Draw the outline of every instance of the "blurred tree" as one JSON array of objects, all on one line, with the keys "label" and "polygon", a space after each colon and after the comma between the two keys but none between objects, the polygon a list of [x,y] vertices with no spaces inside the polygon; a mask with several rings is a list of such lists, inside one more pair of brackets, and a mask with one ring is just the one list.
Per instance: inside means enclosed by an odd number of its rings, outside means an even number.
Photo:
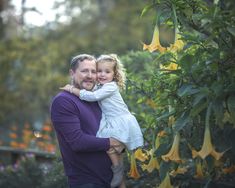
[{"label": "blurred tree", "polygon": [[[68,81],[68,63],[71,57],[79,53],[88,53],[96,55],[103,53],[116,53],[120,55],[125,53],[130,50],[134,50],[140,48],[141,44],[141,40],[146,42],[145,33],[147,37],[149,21],[152,19],[150,14],[141,19],[139,16],[144,3],[140,0],[135,1],[113,0],[86,1],[74,0],[55,3],[55,8],[59,9],[62,5],[65,9],[64,14],[58,15],[56,21],[41,27],[30,27],[23,24],[21,28],[23,32],[18,33],[18,36],[5,38],[0,45],[0,52],[3,54],[0,60],[0,93],[1,99],[0,124],[7,124],[11,122],[23,122],[26,120],[32,123],[35,121],[42,121],[48,118],[49,114],[49,107],[51,98],[58,92],[58,88]],[[63,15],[67,18],[67,22],[58,22]],[[22,0],[22,10],[25,10],[25,0]],[[20,27],[18,22],[19,26],[11,29],[15,31]],[[22,19],[20,23],[25,24]]]}]

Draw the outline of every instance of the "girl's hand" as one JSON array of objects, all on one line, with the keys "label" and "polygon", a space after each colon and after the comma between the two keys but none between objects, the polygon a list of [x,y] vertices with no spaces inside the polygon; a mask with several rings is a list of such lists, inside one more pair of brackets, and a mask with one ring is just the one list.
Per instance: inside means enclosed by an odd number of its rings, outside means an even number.
[{"label": "girl's hand", "polygon": [[73,90],[74,86],[69,84],[67,84],[63,87],[58,88],[66,91],[67,91],[71,93],[73,93]]}]

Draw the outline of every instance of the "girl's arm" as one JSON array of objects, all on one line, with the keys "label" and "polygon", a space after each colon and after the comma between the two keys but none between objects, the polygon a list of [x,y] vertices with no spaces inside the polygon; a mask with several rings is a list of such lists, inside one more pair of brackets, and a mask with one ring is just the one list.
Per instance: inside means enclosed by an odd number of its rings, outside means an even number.
[{"label": "girl's arm", "polygon": [[79,98],[82,100],[93,102],[91,101],[100,101],[113,95],[118,89],[118,87],[115,82],[109,82],[111,83],[107,83],[101,86],[103,87],[99,88],[98,87],[95,91],[91,91],[83,90],[85,89],[80,90]]},{"label": "girl's arm", "polygon": [[60,89],[67,91],[73,94],[74,94],[79,97],[80,95],[80,89],[74,87],[73,85],[68,84],[63,87],[60,87]]},{"label": "girl's arm", "polygon": [[59,89],[62,89],[74,94],[74,95],[78,96],[81,100],[90,101],[90,102],[95,101],[99,101],[110,96],[117,90],[118,90],[118,87],[115,82],[110,82],[105,84],[100,88],[94,91],[88,91],[84,89],[81,90],[69,84]]}]

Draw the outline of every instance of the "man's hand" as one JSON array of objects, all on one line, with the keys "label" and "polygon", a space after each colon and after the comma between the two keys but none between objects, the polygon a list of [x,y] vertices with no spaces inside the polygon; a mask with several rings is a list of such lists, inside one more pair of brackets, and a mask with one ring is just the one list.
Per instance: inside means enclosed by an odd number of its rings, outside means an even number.
[{"label": "man's hand", "polygon": [[115,153],[113,152],[120,154],[124,151],[125,147],[125,145],[119,141],[113,138],[109,138],[110,142],[110,148],[108,152],[111,153]]},{"label": "man's hand", "polygon": [[117,140],[113,138],[109,138],[110,142],[110,147],[115,147],[116,146],[117,147],[121,145],[121,144],[122,143]]}]

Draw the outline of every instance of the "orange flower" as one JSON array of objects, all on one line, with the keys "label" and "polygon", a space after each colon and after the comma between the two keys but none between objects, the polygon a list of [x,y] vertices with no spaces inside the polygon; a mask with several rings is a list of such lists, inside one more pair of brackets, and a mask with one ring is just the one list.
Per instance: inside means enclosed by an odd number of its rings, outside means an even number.
[{"label": "orange flower", "polygon": [[163,130],[161,131],[156,135],[159,137],[163,137],[167,135],[166,131]]},{"label": "orange flower", "polygon": [[154,157],[154,151],[156,150],[151,149],[150,153],[151,157],[148,164],[144,164],[140,167],[142,167],[142,170],[146,170],[150,173],[155,169],[159,170],[160,168],[159,163],[156,157],[155,155]]},{"label": "orange flower", "polygon": [[198,179],[203,179],[204,177],[203,172],[203,168],[201,162],[197,162],[196,165],[196,173],[194,177]]},{"label": "orange flower", "polygon": [[44,125],[43,129],[41,130],[48,132],[52,131],[52,127],[49,125]]},{"label": "orange flower", "polygon": [[19,143],[18,147],[22,149],[28,148],[26,147],[28,146],[24,143]]},{"label": "orange flower", "polygon": [[164,179],[158,187],[159,188],[173,188],[172,184],[171,186],[170,177],[168,173],[167,173]]},{"label": "orange flower", "polygon": [[212,146],[210,130],[209,125],[206,125],[205,130],[204,137],[204,141],[201,149],[198,153],[196,150],[192,150],[192,157],[194,158],[198,156],[202,158],[203,159],[205,159],[208,155],[212,155],[216,160],[219,160],[223,155],[225,151],[220,153],[215,151],[214,147]]},{"label": "orange flower", "polygon": [[188,169],[185,167],[178,167],[177,169],[170,172],[170,175],[175,177],[177,174],[185,174],[185,171],[186,173]]},{"label": "orange flower", "polygon": [[11,139],[16,139],[18,137],[16,133],[10,133],[9,136]]},{"label": "orange flower", "polygon": [[140,175],[137,169],[137,167],[134,153],[132,151],[131,158],[131,163],[130,170],[128,174],[129,176],[135,179],[139,179],[140,177]]},{"label": "orange flower", "polygon": [[232,166],[227,168],[223,168],[222,172],[223,170],[223,173],[227,174],[234,173],[235,171],[235,165]]},{"label": "orange flower", "polygon": [[52,152],[52,153],[55,152],[56,148],[55,145],[51,144],[47,144],[45,149],[47,150],[45,151]]},{"label": "orange flower", "polygon": [[134,153],[136,159],[140,160],[142,162],[146,161],[147,159],[148,161],[148,155],[146,153],[145,154],[141,148],[138,148]]},{"label": "orange flower", "polygon": [[11,141],[10,144],[11,147],[16,148],[20,145],[16,142],[14,141]]},{"label": "orange flower", "polygon": [[50,140],[51,138],[49,135],[45,134],[41,136],[43,137],[42,138],[45,140]]},{"label": "orange flower", "polygon": [[162,154],[162,159],[165,161],[173,161],[178,162],[176,163],[182,162],[182,161],[179,155],[179,150],[180,138],[180,134],[177,132],[174,138],[174,140],[172,146],[170,150],[167,154],[163,155]]}]

